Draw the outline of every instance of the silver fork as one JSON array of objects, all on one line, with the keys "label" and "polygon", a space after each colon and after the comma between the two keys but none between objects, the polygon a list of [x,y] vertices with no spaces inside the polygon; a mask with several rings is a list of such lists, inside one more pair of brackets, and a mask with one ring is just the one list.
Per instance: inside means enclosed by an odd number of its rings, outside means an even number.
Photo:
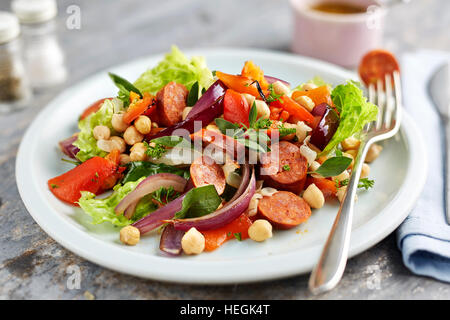
[{"label": "silver fork", "polygon": [[[402,109],[400,75],[396,70],[392,75],[389,74],[385,76],[385,90],[383,90],[383,83],[382,79],[378,79],[376,87],[371,84],[368,89],[369,95],[369,101],[377,105],[379,109],[378,117],[376,121],[366,125],[364,129],[364,136],[361,141],[347,189],[318,263],[313,270],[309,280],[309,285],[310,291],[314,294],[322,293],[330,290],[336,286],[342,277],[347,261],[349,248],[355,197],[363,163],[367,153],[371,145],[376,142],[390,138],[396,134],[399,130],[401,122]],[[392,78],[394,83],[392,87]]]}]

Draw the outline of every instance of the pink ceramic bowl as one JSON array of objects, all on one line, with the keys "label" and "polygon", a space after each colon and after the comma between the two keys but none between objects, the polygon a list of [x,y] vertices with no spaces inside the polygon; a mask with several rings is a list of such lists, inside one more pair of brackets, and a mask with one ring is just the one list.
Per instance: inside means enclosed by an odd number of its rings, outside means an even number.
[{"label": "pink ceramic bowl", "polygon": [[[304,55],[328,61],[345,67],[352,68],[357,66],[360,60],[365,53],[373,49],[381,46],[385,13],[386,9],[379,5],[377,1],[373,0],[290,0],[294,13],[294,27],[292,47],[293,52]],[[311,9],[312,5],[323,2],[334,2],[343,2],[369,8],[366,12],[353,14],[337,14],[327,13]]]}]

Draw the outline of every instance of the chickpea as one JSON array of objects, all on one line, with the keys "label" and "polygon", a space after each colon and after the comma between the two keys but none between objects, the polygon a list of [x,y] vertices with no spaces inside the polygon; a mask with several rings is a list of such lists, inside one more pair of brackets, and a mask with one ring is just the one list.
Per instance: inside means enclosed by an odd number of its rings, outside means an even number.
[{"label": "chickpea", "polygon": [[311,112],[314,109],[315,105],[315,104],[312,99],[307,96],[298,96],[300,97],[296,97],[295,100],[297,103],[304,107],[309,111]]},{"label": "chickpea", "polygon": [[333,182],[334,181],[336,180],[340,182],[349,178],[349,172],[346,170],[345,169],[342,173],[336,176],[332,177]]},{"label": "chickpea", "polygon": [[242,94],[241,94],[246,100],[249,106],[251,107],[255,101],[256,99],[253,95],[245,93],[244,93]]},{"label": "chickpea", "polygon": [[135,161],[142,161],[146,160],[147,157],[146,152],[147,148],[145,146],[142,142],[138,142],[140,143],[136,143],[130,150],[130,161],[134,162]]},{"label": "chickpea", "polygon": [[124,122],[123,119],[123,114],[121,113],[116,113],[118,114],[113,114],[111,122],[111,124],[114,130],[118,132],[123,132],[130,126]]},{"label": "chickpea", "polygon": [[152,128],[158,128],[159,127],[157,123],[153,121],[152,122]]},{"label": "chickpea", "polygon": [[125,142],[129,145],[133,145],[137,143],[142,141],[144,137],[135,127],[136,126],[131,126],[127,128],[124,133],[124,138]]},{"label": "chickpea", "polygon": [[272,226],[267,220],[261,219],[257,219],[259,220],[255,220],[248,230],[249,237],[253,240],[259,242],[261,242],[268,239],[272,237]]},{"label": "chickpea", "polygon": [[111,142],[112,140],[114,147],[115,145],[115,149],[118,149],[121,153],[125,152],[126,148],[126,144],[123,138],[116,136],[112,136],[110,139]]},{"label": "chickpea", "polygon": [[325,200],[324,196],[321,190],[313,183],[314,184],[310,184],[303,194],[303,199],[313,208],[318,209],[324,206]]},{"label": "chickpea", "polygon": [[369,149],[365,159],[365,162],[370,163],[376,159],[378,157],[381,152],[383,148],[381,145],[376,144],[372,144]]},{"label": "chickpea", "polygon": [[346,150],[345,153],[350,155],[354,158],[352,159],[356,159],[358,152],[358,150],[356,149],[349,149],[351,150]]},{"label": "chickpea", "polygon": [[94,127],[93,131],[93,135],[96,140],[108,140],[110,137],[110,130],[107,126],[101,125]]},{"label": "chickpea", "polygon": [[120,230],[120,241],[123,243],[127,245],[131,245],[131,246],[135,245],[139,242],[140,238],[140,232],[137,228],[130,225],[128,225]]},{"label": "chickpea", "polygon": [[268,119],[270,115],[270,110],[268,106],[264,101],[260,100],[255,100],[254,102],[256,107],[257,113],[257,118],[261,118]]},{"label": "chickpea", "polygon": [[122,153],[119,157],[119,161],[120,165],[125,165],[131,161],[130,156],[126,154]]},{"label": "chickpea", "polygon": [[264,187],[266,188],[262,188],[259,193],[263,196],[265,196],[269,197],[276,193],[277,191],[278,193],[278,190],[274,188],[268,187]]},{"label": "chickpea", "polygon": [[203,235],[195,228],[193,227],[187,231],[182,238],[181,241],[183,251],[187,254],[199,254],[204,251],[205,245],[205,239]]},{"label": "chickpea", "polygon": [[122,138],[115,136],[114,136],[107,140],[101,139],[97,141],[97,147],[102,150],[106,152],[110,152],[116,149],[120,151],[122,153],[125,151],[126,147],[125,143]]},{"label": "chickpea", "polygon": [[360,177],[361,179],[366,178],[369,176],[370,172],[370,166],[368,164],[364,163],[362,166],[361,174]]},{"label": "chickpea", "polygon": [[306,83],[302,86],[302,90],[305,91],[316,89],[318,86],[313,83]]},{"label": "chickpea", "polygon": [[152,127],[150,118],[144,115],[141,115],[135,120],[134,125],[139,133],[144,134],[144,135],[150,133]]},{"label": "chickpea", "polygon": [[280,95],[289,95],[290,91],[290,88],[280,81],[275,81],[277,82],[272,83],[273,91],[274,89],[275,94]]},{"label": "chickpea", "polygon": [[357,139],[353,137],[349,137],[341,142],[342,147],[345,151],[352,150],[356,150],[359,148],[360,144],[360,140]]},{"label": "chickpea", "polygon": [[192,107],[185,107],[182,112],[182,120],[184,120],[188,117],[187,116],[192,109]]}]

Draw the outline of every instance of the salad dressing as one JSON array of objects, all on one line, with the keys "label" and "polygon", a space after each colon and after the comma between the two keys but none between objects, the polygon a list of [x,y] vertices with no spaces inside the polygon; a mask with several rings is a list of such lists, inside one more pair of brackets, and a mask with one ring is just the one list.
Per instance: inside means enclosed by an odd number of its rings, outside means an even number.
[{"label": "salad dressing", "polygon": [[311,9],[322,12],[336,14],[357,14],[366,12],[367,8],[363,6],[360,6],[343,2],[326,2],[317,4],[311,6]]}]

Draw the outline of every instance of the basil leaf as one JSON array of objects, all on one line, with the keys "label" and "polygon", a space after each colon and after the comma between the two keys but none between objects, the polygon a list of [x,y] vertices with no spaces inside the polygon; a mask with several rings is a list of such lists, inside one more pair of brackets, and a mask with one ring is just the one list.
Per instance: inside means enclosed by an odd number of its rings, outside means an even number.
[{"label": "basil leaf", "polygon": [[315,171],[313,172],[319,174],[324,177],[330,177],[339,175],[341,173],[348,168],[352,161],[352,159],[347,157],[341,156],[337,156],[339,157],[333,157],[328,159]]},{"label": "basil leaf", "polygon": [[257,111],[256,104],[254,101],[253,104],[249,113],[249,127],[252,128],[253,128],[257,119]]},{"label": "basil leaf", "polygon": [[141,98],[142,96],[142,94],[139,89],[138,89],[131,83],[127,80],[117,75],[112,73],[108,73],[110,77],[117,87],[121,90],[125,89],[125,90],[129,92],[132,91],[140,95]]},{"label": "basil leaf", "polygon": [[174,214],[176,219],[191,218],[200,217],[208,214],[216,210],[222,202],[214,186],[215,185],[205,185],[207,186],[198,187],[190,190],[186,195],[183,200],[182,205],[182,209]]},{"label": "basil leaf", "polygon": [[264,153],[268,151],[262,146],[256,142],[257,141],[241,138],[237,139],[236,140],[250,149],[260,152]]},{"label": "basil leaf", "polygon": [[124,184],[131,181],[136,181],[142,177],[146,177],[154,174],[161,173],[171,173],[176,174],[185,178],[185,179],[189,179],[190,175],[188,170],[181,169],[176,167],[164,164],[154,164],[150,162],[144,161],[138,161],[134,162],[127,163],[127,169],[128,169],[127,173],[123,179],[121,183]]},{"label": "basil leaf", "polygon": [[238,131],[240,129],[238,125],[224,119],[220,118],[216,118],[215,121],[216,124],[219,129],[223,134],[227,134],[227,130],[233,130],[233,134],[230,136],[234,136],[237,130]]},{"label": "basil leaf", "polygon": [[198,100],[199,96],[199,84],[197,80],[192,86],[189,92],[187,99],[187,106],[194,106]]},{"label": "basil leaf", "polygon": [[178,136],[165,136],[157,138],[151,140],[151,142],[168,147],[174,147],[181,143],[184,139],[190,146],[189,142],[182,137]]}]

